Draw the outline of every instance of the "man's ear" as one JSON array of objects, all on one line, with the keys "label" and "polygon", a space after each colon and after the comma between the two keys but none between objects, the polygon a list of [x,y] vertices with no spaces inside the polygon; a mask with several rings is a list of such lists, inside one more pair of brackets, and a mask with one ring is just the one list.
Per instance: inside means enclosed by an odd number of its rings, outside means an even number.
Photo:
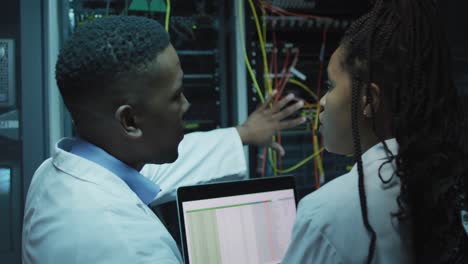
[{"label": "man's ear", "polygon": [[135,110],[129,105],[120,105],[116,110],[114,114],[115,119],[119,122],[121,126],[124,131],[128,136],[133,138],[137,138],[141,137],[143,133],[141,129],[137,126],[135,121],[136,119]]},{"label": "man's ear", "polygon": [[369,118],[373,117],[373,114],[377,113],[381,104],[381,91],[380,87],[376,84],[375,83],[371,83],[368,89],[369,89],[368,94],[366,94],[362,97],[364,106],[363,109],[363,114],[365,118]]}]

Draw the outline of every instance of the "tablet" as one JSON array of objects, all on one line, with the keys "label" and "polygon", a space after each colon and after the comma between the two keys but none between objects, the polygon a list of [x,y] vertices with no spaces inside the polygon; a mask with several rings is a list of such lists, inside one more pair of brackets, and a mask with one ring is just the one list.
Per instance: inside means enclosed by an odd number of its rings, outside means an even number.
[{"label": "tablet", "polygon": [[183,252],[185,263],[197,264],[222,263],[280,263],[285,254],[291,239],[292,230],[296,214],[296,199],[294,177],[273,177],[241,181],[181,187],[177,190],[177,200]]}]

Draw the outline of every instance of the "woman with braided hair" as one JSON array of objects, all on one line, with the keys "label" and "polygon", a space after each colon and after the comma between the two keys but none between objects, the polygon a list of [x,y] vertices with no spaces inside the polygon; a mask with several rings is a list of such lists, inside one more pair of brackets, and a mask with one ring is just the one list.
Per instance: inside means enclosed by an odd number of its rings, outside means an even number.
[{"label": "woman with braided hair", "polygon": [[282,263],[468,263],[468,242],[461,215],[466,212],[466,173],[462,143],[463,114],[460,101],[450,73],[448,47],[437,14],[436,2],[429,0],[376,0],[371,11],[353,23],[346,33],[340,45],[331,58],[328,67],[329,89],[321,100],[322,111],[320,115],[321,128],[326,149],[331,152],[341,154],[354,154],[356,163],[350,172],[334,180],[305,198],[300,202],[291,244]]}]

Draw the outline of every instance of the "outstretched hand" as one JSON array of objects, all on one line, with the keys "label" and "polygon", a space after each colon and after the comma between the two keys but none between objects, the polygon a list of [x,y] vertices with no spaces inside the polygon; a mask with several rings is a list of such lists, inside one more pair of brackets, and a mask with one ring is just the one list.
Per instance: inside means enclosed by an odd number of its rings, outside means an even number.
[{"label": "outstretched hand", "polygon": [[[296,99],[292,93],[288,95],[277,102],[273,103],[270,108],[276,93],[275,89],[265,102],[252,113],[251,113],[245,123],[236,127],[242,140],[243,144],[264,145],[272,148],[280,153],[280,155],[284,155],[286,153],[279,143],[273,142],[272,138],[277,131],[294,127],[305,122],[307,118],[299,117],[292,119],[284,120],[303,107],[304,103]],[[297,101],[296,103],[284,108],[290,101]]]}]

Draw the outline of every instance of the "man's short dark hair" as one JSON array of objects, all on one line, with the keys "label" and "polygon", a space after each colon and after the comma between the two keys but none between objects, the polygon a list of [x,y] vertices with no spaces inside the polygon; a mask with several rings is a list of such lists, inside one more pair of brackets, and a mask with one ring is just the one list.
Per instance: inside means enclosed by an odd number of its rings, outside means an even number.
[{"label": "man's short dark hair", "polygon": [[162,26],[155,20],[134,16],[113,16],[94,20],[81,25],[66,43],[60,52],[56,66],[56,80],[65,103],[70,110],[70,104],[80,103],[95,97],[105,96],[116,92],[112,90],[115,83],[124,78],[129,78],[137,70],[141,70],[169,45],[169,36]]}]

